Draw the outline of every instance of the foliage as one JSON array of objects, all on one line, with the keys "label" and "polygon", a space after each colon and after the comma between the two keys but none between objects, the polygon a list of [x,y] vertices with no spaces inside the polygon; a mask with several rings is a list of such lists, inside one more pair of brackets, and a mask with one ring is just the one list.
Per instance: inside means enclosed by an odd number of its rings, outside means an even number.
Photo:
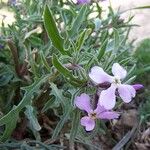
[{"label": "foliage", "polygon": [[135,56],[137,60],[139,65],[144,65],[142,66],[148,67],[150,64],[150,54],[149,56],[150,48],[150,39],[145,39],[141,41],[135,51],[134,56]]},{"label": "foliage", "polygon": [[[92,5],[75,5],[73,2],[60,0],[53,0],[49,1],[45,0],[23,0],[17,5],[12,6],[12,10],[14,11],[16,21],[7,27],[3,26],[1,29],[1,34],[0,43],[5,47],[0,49],[0,102],[2,115],[0,119],[1,132],[0,141],[7,141],[13,135],[17,129],[17,125],[21,124],[20,119],[27,120],[25,132],[30,131],[30,137],[42,141],[44,140],[41,130],[45,127],[40,121],[40,116],[46,115],[54,121],[56,125],[52,125],[47,138],[56,139],[62,135],[73,143],[74,141],[83,143],[92,146],[89,139],[99,133],[104,133],[104,129],[100,122],[97,123],[97,128],[93,131],[89,133],[85,132],[79,123],[81,113],[74,107],[74,98],[80,93],[85,92],[91,95],[96,91],[95,87],[92,87],[89,81],[88,73],[93,65],[99,65],[110,73],[113,62],[117,62],[126,67],[130,71],[125,81],[130,82],[135,79],[133,75],[139,74],[136,70],[136,58],[132,57],[132,45],[127,42],[130,29],[133,26],[130,22],[131,18],[126,22],[120,18],[120,13],[115,11],[110,7],[106,18],[103,18],[101,6],[97,3]],[[91,16],[93,12],[97,12],[95,16]],[[26,150],[27,146],[25,142]]]},{"label": "foliage", "polygon": [[142,98],[143,99],[143,103],[140,108],[140,115],[141,123],[147,123],[145,122],[149,121],[150,115],[150,108],[149,110],[150,104],[150,96],[149,92],[150,86],[149,88],[150,78],[147,76],[149,76],[150,68],[150,54],[149,56],[150,48],[150,39],[148,38],[149,39],[145,39],[140,42],[135,51],[134,56],[135,58],[136,56],[137,61],[137,65],[139,73],[138,74],[138,79],[139,83],[141,80],[145,86],[146,84],[146,88]]}]

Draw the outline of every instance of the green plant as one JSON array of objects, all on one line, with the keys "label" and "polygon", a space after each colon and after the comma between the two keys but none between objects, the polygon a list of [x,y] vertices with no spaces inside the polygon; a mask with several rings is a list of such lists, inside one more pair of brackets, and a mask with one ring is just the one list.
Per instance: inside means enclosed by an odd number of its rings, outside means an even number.
[{"label": "green plant", "polygon": [[[130,24],[131,18],[126,22],[120,18],[120,13],[113,10],[110,5],[107,18],[102,18],[102,7],[97,3],[93,3],[93,5],[80,5],[76,6],[73,2],[60,0],[47,1],[45,0],[22,0],[21,5],[17,5],[12,8],[15,14],[16,22],[8,27],[3,26],[1,29],[2,35],[0,40],[4,47],[0,52],[1,61],[0,66],[0,99],[2,108],[1,110],[3,114],[0,120],[0,126],[3,127],[1,133],[0,140],[4,142],[9,139],[12,134],[16,137],[17,126],[21,125],[20,119],[28,121],[23,121],[23,126],[27,126],[31,137],[43,141],[44,137],[40,131],[42,129],[48,130],[47,138],[54,140],[62,136],[69,140],[72,145],[75,141],[80,142],[94,147],[91,143],[90,139],[100,133],[106,132],[105,124],[100,121],[96,123],[96,127],[92,132],[88,133],[82,128],[79,122],[81,113],[78,109],[74,107],[74,100],[77,95],[85,92],[90,95],[94,95],[96,93],[97,87],[91,85],[88,74],[92,66],[97,65],[103,67],[109,74],[113,63],[117,62],[126,67],[129,71],[127,77],[123,80],[127,83],[134,81],[136,73],[136,65],[132,65],[137,61],[131,55],[132,46],[127,41],[130,28],[135,25]],[[44,119],[46,117],[54,121],[48,129],[47,124]],[[23,137],[22,132],[26,133],[28,129],[23,129],[19,136]],[[100,25],[95,19],[96,17],[101,23]],[[92,15],[93,12],[97,12],[95,16]],[[38,122],[43,119],[43,123]]]}]

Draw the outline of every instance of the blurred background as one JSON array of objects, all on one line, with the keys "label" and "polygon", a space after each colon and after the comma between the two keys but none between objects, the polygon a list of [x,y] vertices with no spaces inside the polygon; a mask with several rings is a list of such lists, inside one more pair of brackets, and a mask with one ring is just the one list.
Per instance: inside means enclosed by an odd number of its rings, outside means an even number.
[{"label": "blurred background", "polygon": [[[122,18],[125,19],[132,15],[135,15],[133,19],[132,23],[139,25],[139,27],[133,27],[129,37],[129,40],[133,40],[137,41],[134,43],[136,43],[142,40],[142,39],[150,37],[150,29],[149,31],[150,23],[150,10],[148,9],[140,9],[131,11],[131,10],[126,12],[122,14]],[[111,5],[117,10],[120,9],[120,11],[128,10],[128,9],[136,7],[150,5],[150,0],[109,0],[102,0],[104,1],[100,1],[100,3],[107,12],[107,8],[111,1]],[[2,20],[3,20],[6,26],[14,21],[15,21],[14,16],[14,15],[11,10],[8,6],[10,5],[14,5],[12,4],[18,1],[16,0],[0,0],[0,26],[2,26]],[[72,1],[76,3],[76,0],[72,0]]]}]

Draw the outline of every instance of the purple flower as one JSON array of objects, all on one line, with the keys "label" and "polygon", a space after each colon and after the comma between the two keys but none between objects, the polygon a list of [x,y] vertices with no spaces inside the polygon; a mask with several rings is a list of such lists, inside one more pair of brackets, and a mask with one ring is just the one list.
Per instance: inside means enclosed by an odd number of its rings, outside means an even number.
[{"label": "purple flower", "polygon": [[145,87],[141,84],[135,84],[131,86],[133,87],[136,91],[138,91],[144,88]]},{"label": "purple flower", "polygon": [[136,94],[136,90],[133,87],[133,86],[127,84],[123,84],[122,85],[121,80],[125,78],[127,74],[127,71],[117,63],[114,63],[112,67],[112,72],[114,76],[111,76],[106,73],[101,67],[96,66],[92,68],[90,74],[89,72],[89,76],[93,82],[94,81],[96,84],[100,84],[106,82],[110,82],[111,84],[111,85],[107,90],[103,90],[101,93],[101,96],[99,98],[99,104],[107,109],[111,109],[115,106],[116,100],[116,96],[115,94],[117,89],[119,95],[123,100],[125,103],[129,103]]},{"label": "purple flower", "polygon": [[90,131],[94,129],[95,125],[95,120],[98,119],[114,119],[119,117],[119,114],[117,112],[111,111],[106,110],[105,108],[99,105],[97,105],[97,107],[94,111],[91,106],[90,99],[89,95],[88,95],[84,93],[82,94],[81,95],[76,97],[75,101],[75,105],[80,109],[86,111],[88,115],[81,118],[81,125],[84,126],[85,126],[86,131]]},{"label": "purple flower", "polygon": [[89,4],[91,1],[92,0],[77,0],[77,4]]}]

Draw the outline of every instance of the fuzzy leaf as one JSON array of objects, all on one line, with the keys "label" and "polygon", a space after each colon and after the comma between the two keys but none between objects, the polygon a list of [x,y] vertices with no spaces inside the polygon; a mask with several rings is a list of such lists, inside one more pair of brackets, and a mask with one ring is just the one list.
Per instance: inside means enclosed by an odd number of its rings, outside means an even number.
[{"label": "fuzzy leaf", "polygon": [[105,53],[108,41],[108,37],[102,44],[99,50],[99,52],[97,57],[99,61],[100,61],[103,56]]},{"label": "fuzzy leaf", "polygon": [[80,27],[85,19],[86,14],[87,10],[87,9],[86,5],[83,5],[77,16],[72,24],[71,28],[68,32],[68,34],[71,36],[69,37],[73,37],[77,32],[78,34],[78,31]]},{"label": "fuzzy leaf", "polygon": [[25,113],[30,122],[30,123],[34,130],[35,128],[36,131],[40,131],[41,129],[41,128],[40,124],[39,124],[37,119],[34,113],[34,109],[31,105],[27,105],[26,108],[26,109]]},{"label": "fuzzy leaf", "polygon": [[[0,119],[0,126],[5,125],[6,127],[4,132],[0,139],[1,141],[5,141],[11,134],[11,133],[15,127],[17,122],[17,120],[19,113],[25,106],[30,105],[32,99],[35,92],[38,93],[40,86],[48,79],[49,75],[48,75],[44,77],[42,77],[34,82],[31,86],[25,87],[24,90],[26,91],[22,100],[21,101],[17,106],[13,107],[13,109],[11,111],[1,118]],[[12,125],[12,126],[10,125],[11,123]],[[12,124],[11,122],[12,120]]]},{"label": "fuzzy leaf", "polygon": [[57,125],[53,133],[52,138],[53,139],[57,138],[57,137],[62,129],[65,123],[68,119],[71,112],[72,108],[69,103],[70,102],[66,103],[65,107],[64,108],[65,111]]},{"label": "fuzzy leaf", "polygon": [[45,6],[44,15],[44,24],[49,37],[51,40],[54,47],[58,49],[61,54],[65,55],[66,53],[63,47],[64,41],[64,39],[60,36],[59,32],[55,23],[55,21],[52,14],[47,5]]},{"label": "fuzzy leaf", "polygon": [[88,30],[84,30],[79,36],[78,41],[77,39],[77,43],[76,46],[77,44],[77,49],[75,50],[79,51],[82,47],[85,41],[91,33],[91,29],[86,29]]},{"label": "fuzzy leaf", "polygon": [[72,71],[70,71],[65,67],[61,64],[61,62],[57,59],[56,55],[53,55],[53,61],[52,59],[53,63],[53,64],[58,71],[67,78],[65,79],[67,80],[71,83],[77,86],[81,86],[80,85],[85,83],[85,81],[81,80],[76,77],[73,76],[71,72]]},{"label": "fuzzy leaf", "polygon": [[54,83],[50,83],[51,87],[52,91],[51,89],[51,94],[49,95],[54,95],[58,103],[63,103],[61,104],[65,105],[64,101],[65,97],[64,97],[62,92],[64,91],[62,89],[58,89],[56,85]]},{"label": "fuzzy leaf", "polygon": [[75,138],[77,134],[80,120],[80,111],[76,109],[73,113],[72,126],[70,134],[70,141],[73,142],[74,142]]}]

